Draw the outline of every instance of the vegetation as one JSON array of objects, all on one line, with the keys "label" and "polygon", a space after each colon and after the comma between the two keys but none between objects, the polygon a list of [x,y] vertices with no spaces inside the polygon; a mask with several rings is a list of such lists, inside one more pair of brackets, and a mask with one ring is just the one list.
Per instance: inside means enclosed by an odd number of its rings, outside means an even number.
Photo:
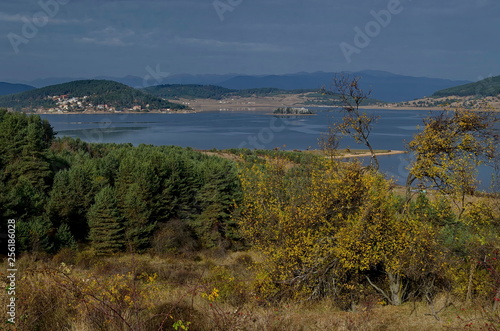
[{"label": "vegetation", "polygon": [[139,106],[144,109],[154,110],[167,109],[182,109],[187,108],[183,105],[172,103],[117,82],[102,80],[82,80],[40,88],[20,93],[3,96],[0,96],[0,107],[4,107],[13,108],[17,110],[32,110],[36,108],[52,108],[56,106],[56,101],[50,97],[59,96],[64,96],[76,98],[82,98],[87,97],[86,102],[95,106],[100,105],[107,105],[118,110],[130,109],[134,106]]},{"label": "vegetation", "polygon": [[[2,204],[0,212],[5,219],[14,218],[18,221],[20,250],[52,253],[63,247],[72,246],[76,242],[88,244],[97,254],[108,254],[124,250],[139,252],[152,247],[159,236],[170,236],[171,244],[158,243],[156,250],[160,252],[183,250],[183,245],[206,248],[217,246],[230,247],[239,243],[233,228],[235,223],[230,217],[241,193],[238,183],[235,165],[225,159],[203,155],[188,149],[173,147],[155,147],[142,145],[136,148],[129,145],[93,145],[67,138],[54,140],[54,134],[49,124],[38,117],[2,111],[0,115],[0,126],[2,183],[1,190]],[[172,236],[186,236],[175,240]]]},{"label": "vegetation", "polygon": [[302,108],[288,107],[285,108],[281,107],[282,108],[278,108],[272,112],[274,113],[272,114],[292,115],[309,115],[314,114],[312,111],[306,108]]},{"label": "vegetation", "polygon": [[[469,170],[481,160],[498,161],[496,137],[489,132],[497,119],[465,110],[426,118],[423,129],[408,146],[416,155],[410,169],[409,193],[418,182],[426,187],[407,195],[373,167],[313,153],[285,151],[253,151],[246,149],[202,152],[171,146],[92,144],[68,138],[55,139],[49,123],[35,116],[1,110],[0,115],[0,212],[3,220],[16,219],[18,251],[17,330],[297,330],[312,329],[353,330],[414,329],[431,330],[472,328],[490,330],[500,329],[500,198],[498,194],[477,194]],[[337,154],[336,138],[323,140],[327,156]],[[5,291],[0,300],[5,306],[9,299]],[[5,220],[0,231],[7,232]]]},{"label": "vegetation", "polygon": [[500,76],[486,78],[477,82],[467,84],[445,89],[436,92],[431,96],[436,97],[459,96],[476,96],[476,95],[484,97],[491,96],[496,96],[500,95]]},{"label": "vegetation", "polygon": [[370,134],[373,126],[377,120],[377,116],[373,115],[369,115],[361,110],[360,107],[369,97],[372,91],[366,92],[359,87],[359,77],[352,78],[348,76],[338,76],[334,78],[334,86],[331,91],[324,91],[326,93],[337,96],[340,102],[340,106],[343,112],[342,122],[333,126],[329,130],[329,135],[332,137],[327,139],[322,143],[335,144],[334,141],[338,139],[339,134],[350,136],[359,144],[363,144],[369,149],[371,156],[370,164],[376,171],[379,167],[379,163],[369,139]]},{"label": "vegetation", "polygon": [[[340,97],[336,93],[332,93],[332,90],[327,90],[323,87],[321,90],[314,93],[310,93],[307,95],[308,99],[303,103],[306,105],[317,105],[335,107],[342,107],[342,101]],[[378,106],[386,104],[386,102],[376,99],[369,97],[367,99],[363,100],[360,106],[365,106],[376,105]]]},{"label": "vegetation", "polygon": [[284,94],[295,94],[311,92],[315,90],[306,90],[302,89],[298,90],[286,90],[275,88],[262,88],[244,89],[240,90],[224,88],[219,86],[212,85],[182,84],[165,84],[167,85],[162,85],[144,88],[144,91],[153,95],[164,98],[171,99],[185,98],[190,99],[212,99],[219,100],[232,97],[273,96]]}]

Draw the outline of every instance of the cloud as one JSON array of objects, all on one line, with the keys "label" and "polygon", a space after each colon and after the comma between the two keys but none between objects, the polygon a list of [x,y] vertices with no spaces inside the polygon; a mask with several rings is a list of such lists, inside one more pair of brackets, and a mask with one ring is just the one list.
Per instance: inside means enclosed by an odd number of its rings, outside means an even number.
[{"label": "cloud", "polygon": [[220,41],[221,40],[211,39],[187,38],[175,37],[176,41],[182,44],[200,46],[211,49],[216,50],[230,50],[243,51],[266,52],[281,52],[289,50],[287,47],[280,46],[273,44],[264,43],[246,42]]},{"label": "cloud", "polygon": [[96,38],[82,37],[83,38],[78,38],[77,41],[93,44],[99,45],[112,46],[129,46],[133,45],[132,43],[128,43],[116,37],[108,38],[104,38],[100,39]]},{"label": "cloud", "polygon": [[112,27],[107,27],[103,29],[91,32],[90,35],[91,36],[76,38],[76,42],[81,42],[91,44],[109,46],[115,46],[120,47],[133,45],[134,43],[130,41],[125,40],[135,35],[133,31],[128,29],[124,30],[118,30]]},{"label": "cloud", "polygon": [[[27,21],[33,21],[33,16],[29,16],[18,14],[9,14],[4,12],[0,12],[0,22],[14,22],[23,23]],[[92,21],[92,19],[79,20],[77,19],[64,19],[53,17],[55,18],[51,18],[46,15],[45,15],[48,19],[49,24],[50,23],[57,24],[71,24],[88,23]]]},{"label": "cloud", "polygon": [[5,22],[23,22],[23,18],[25,19],[29,19],[25,16],[19,15],[20,14],[13,15],[2,12],[0,12],[0,21]]}]

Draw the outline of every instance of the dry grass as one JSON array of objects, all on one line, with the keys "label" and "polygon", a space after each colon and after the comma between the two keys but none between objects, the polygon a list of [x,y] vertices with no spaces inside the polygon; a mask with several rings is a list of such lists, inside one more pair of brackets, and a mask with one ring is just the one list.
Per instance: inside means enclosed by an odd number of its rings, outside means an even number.
[{"label": "dry grass", "polygon": [[[252,252],[239,252],[228,254],[208,252],[187,258],[176,257],[162,258],[146,255],[123,255],[110,258],[94,258],[89,265],[89,260],[79,266],[68,266],[60,255],[51,260],[37,261],[26,255],[19,262],[17,330],[175,330],[174,325],[180,330],[236,330],[282,331],[317,330],[471,330],[497,330],[500,326],[500,316],[477,305],[464,306],[444,296],[438,297],[432,306],[422,302],[408,303],[398,307],[382,305],[376,296],[370,297],[353,308],[351,312],[341,311],[333,300],[293,302],[270,305],[257,298],[252,287],[253,272],[247,267],[256,261],[261,261],[262,257]],[[4,290],[0,298],[1,304],[5,306],[7,298]],[[78,258],[65,253],[65,257],[71,261]]]}]

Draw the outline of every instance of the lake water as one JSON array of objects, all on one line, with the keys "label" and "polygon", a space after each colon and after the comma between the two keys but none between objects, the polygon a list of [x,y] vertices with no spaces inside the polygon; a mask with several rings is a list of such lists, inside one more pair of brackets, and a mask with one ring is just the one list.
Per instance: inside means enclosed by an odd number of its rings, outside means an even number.
[{"label": "lake water", "polygon": [[[68,136],[78,138],[88,142],[105,143],[122,143],[162,145],[174,145],[199,149],[223,149],[243,147],[249,148],[268,149],[278,148],[287,150],[300,149],[318,149],[318,138],[327,131],[329,125],[340,119],[341,113],[333,111],[318,111],[317,115],[289,117],[281,118],[257,111],[225,112],[204,112],[185,114],[72,114],[41,115],[50,122],[59,136]],[[422,124],[422,119],[429,115],[429,111],[409,110],[366,110],[367,113],[379,116],[378,122],[374,125],[370,137],[371,144],[376,149],[404,150],[405,142],[411,141],[414,134],[418,132],[417,126]],[[409,163],[407,154],[378,157],[381,170],[399,183],[403,184],[407,174],[406,168]],[[344,138],[341,143],[341,148],[364,149],[363,145],[356,144],[352,139]],[[490,173],[481,170],[481,180],[489,183]],[[485,189],[489,185],[483,183],[482,188]]]}]

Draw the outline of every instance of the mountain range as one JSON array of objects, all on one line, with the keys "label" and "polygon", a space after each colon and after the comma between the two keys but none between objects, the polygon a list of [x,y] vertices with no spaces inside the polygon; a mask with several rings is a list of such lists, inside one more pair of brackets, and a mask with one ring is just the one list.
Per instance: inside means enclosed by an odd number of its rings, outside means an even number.
[{"label": "mountain range", "polygon": [[[330,72],[316,72],[312,73],[300,72],[301,73],[278,75],[245,75],[229,74],[221,75],[211,74],[199,75],[179,74],[147,79],[136,76],[114,77],[97,77],[93,79],[112,80],[132,87],[141,88],[157,85],[172,84],[188,84],[215,85],[230,89],[275,88],[287,90],[302,89],[319,89],[323,87],[327,88],[331,87],[333,79],[336,73]],[[365,70],[358,72],[348,72],[340,73],[361,77],[360,84],[363,89],[372,90],[371,97],[388,102],[397,102],[416,99],[432,95],[435,91],[470,83],[470,81],[408,76],[400,75],[382,71]],[[40,79],[25,83],[35,87],[42,87],[77,80],[77,78],[61,77]],[[3,92],[0,88],[0,96]]]},{"label": "mountain range", "polygon": [[15,84],[3,82],[0,82],[0,96],[5,95],[11,94],[18,93],[35,89],[35,87],[29,85],[21,84]]}]

